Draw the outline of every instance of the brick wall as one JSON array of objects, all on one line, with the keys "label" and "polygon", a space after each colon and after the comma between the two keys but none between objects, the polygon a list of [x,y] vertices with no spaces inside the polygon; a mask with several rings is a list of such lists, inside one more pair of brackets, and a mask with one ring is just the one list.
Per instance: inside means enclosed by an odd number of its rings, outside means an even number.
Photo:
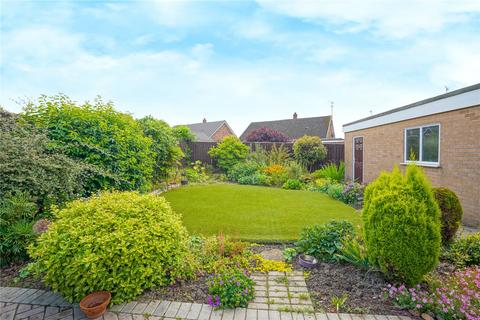
[{"label": "brick wall", "polygon": [[219,141],[220,141],[225,137],[231,135],[235,135],[234,132],[231,131],[225,123],[223,123],[221,127],[212,135],[212,139],[218,142]]},{"label": "brick wall", "polygon": [[464,210],[464,217],[463,222],[468,225],[475,226],[480,226],[480,105],[463,109],[418,118],[356,131],[345,133],[345,154],[346,178],[352,179],[352,151],[353,136],[364,136],[364,182],[369,182],[376,178],[381,171],[390,171],[394,165],[398,165],[402,170],[406,167],[402,164],[404,157],[404,129],[408,127],[427,124],[440,123],[440,168],[423,167],[426,173],[434,186],[442,186],[452,189],[459,197]]}]

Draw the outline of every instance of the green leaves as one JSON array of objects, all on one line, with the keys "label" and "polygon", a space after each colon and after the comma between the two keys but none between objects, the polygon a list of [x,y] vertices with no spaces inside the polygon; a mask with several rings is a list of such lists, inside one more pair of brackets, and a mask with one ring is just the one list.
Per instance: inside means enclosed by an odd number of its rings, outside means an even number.
[{"label": "green leaves", "polygon": [[177,279],[191,274],[188,254],[186,229],[182,225],[180,216],[173,212],[164,198],[153,194],[141,195],[136,192],[106,192],[86,200],[78,200],[68,203],[65,209],[55,211],[57,220],[52,223],[48,231],[39,237],[37,246],[31,248],[30,253],[36,262],[36,271],[44,275],[45,282],[71,301],[78,301],[93,291],[105,290],[112,292],[112,303],[118,303],[133,299],[145,289],[157,285],[165,285]]},{"label": "green leaves", "polygon": [[69,157],[90,165],[84,175],[86,194],[99,190],[112,187],[123,190],[142,189],[148,188],[151,181],[153,166],[153,154],[150,148],[152,141],[149,137],[145,136],[137,121],[129,114],[122,113],[115,110],[112,102],[103,102],[99,97],[91,103],[87,102],[79,106],[65,95],[50,96],[41,96],[36,103],[28,103],[22,116],[24,120],[45,131],[51,141],[51,147],[57,153],[63,153]]},{"label": "green leaves", "polygon": [[238,138],[232,135],[226,137],[216,146],[211,148],[208,153],[213,158],[217,161],[218,167],[222,169],[224,172],[228,172],[234,165],[246,158],[249,152],[250,148],[242,143]]},{"label": "green leaves", "polygon": [[315,163],[322,160],[326,158],[327,151],[320,138],[316,136],[308,136],[306,135],[296,140],[293,146],[294,155],[295,159],[303,165],[310,170]]},{"label": "green leaves", "polygon": [[415,166],[408,166],[406,176],[403,176],[396,167],[391,173],[384,173],[366,188],[364,207],[362,214],[364,222],[365,245],[370,259],[373,263],[378,265],[386,275],[409,284],[418,283],[424,275],[432,270],[438,262],[440,247],[440,214],[439,209],[433,197],[431,189],[421,169]]},{"label": "green leaves", "polygon": [[345,238],[354,236],[354,230],[353,226],[350,222],[341,220],[339,221],[333,220],[323,225],[313,225],[315,226],[305,228],[302,232],[299,240],[296,244],[300,252],[317,257],[319,259],[325,261],[339,260],[335,253],[340,253],[339,248]]}]

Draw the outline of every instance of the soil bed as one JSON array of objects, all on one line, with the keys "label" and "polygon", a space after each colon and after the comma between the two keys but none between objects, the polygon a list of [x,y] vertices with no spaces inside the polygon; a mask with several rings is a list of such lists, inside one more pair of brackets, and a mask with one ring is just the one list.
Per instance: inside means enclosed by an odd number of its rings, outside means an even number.
[{"label": "soil bed", "polygon": [[140,297],[136,300],[142,301],[152,299],[186,302],[207,303],[208,289],[206,282],[207,276],[202,276],[192,279],[175,283],[175,284],[159,288],[155,288],[144,291]]},{"label": "soil bed", "polygon": [[321,312],[336,312],[335,307],[332,303],[332,297],[342,297],[345,293],[348,297],[344,305],[339,312],[354,313],[382,314],[389,315],[404,315],[411,316],[409,311],[400,309],[384,298],[383,290],[389,284],[379,272],[367,272],[352,265],[339,263],[319,263],[316,268],[308,269],[303,269],[296,261],[295,269],[301,269],[307,272],[306,281],[309,292],[316,311]]},{"label": "soil bed", "polygon": [[48,286],[42,283],[41,279],[29,275],[23,278],[19,278],[19,273],[21,269],[27,266],[28,262],[22,262],[9,265],[0,269],[0,282],[1,286],[12,287],[19,287],[36,289],[49,290]]}]

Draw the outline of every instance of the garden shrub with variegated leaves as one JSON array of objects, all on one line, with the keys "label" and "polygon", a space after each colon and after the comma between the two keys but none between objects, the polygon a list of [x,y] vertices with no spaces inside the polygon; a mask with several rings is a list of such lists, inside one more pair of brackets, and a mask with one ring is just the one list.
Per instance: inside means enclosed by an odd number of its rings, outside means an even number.
[{"label": "garden shrub with variegated leaves", "polygon": [[133,299],[145,289],[172,283],[176,279],[191,275],[191,264],[187,241],[187,232],[182,223],[180,215],[176,214],[164,198],[154,194],[142,195],[136,192],[106,192],[86,200],[78,200],[68,203],[64,209],[55,210],[55,220],[50,224],[48,231],[39,236],[36,247],[30,247],[30,255],[35,261],[35,271],[44,276],[44,281],[55,291],[59,292],[70,301],[78,301],[94,291],[111,291],[113,304]]}]

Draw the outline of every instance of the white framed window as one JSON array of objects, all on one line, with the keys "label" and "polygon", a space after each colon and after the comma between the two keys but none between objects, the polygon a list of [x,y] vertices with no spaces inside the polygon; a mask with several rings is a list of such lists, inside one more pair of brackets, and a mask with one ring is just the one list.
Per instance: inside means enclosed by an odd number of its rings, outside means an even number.
[{"label": "white framed window", "polygon": [[438,166],[440,162],[440,124],[430,124],[416,127],[412,127],[404,129],[404,159],[405,163],[409,163],[413,162],[422,165]]}]

